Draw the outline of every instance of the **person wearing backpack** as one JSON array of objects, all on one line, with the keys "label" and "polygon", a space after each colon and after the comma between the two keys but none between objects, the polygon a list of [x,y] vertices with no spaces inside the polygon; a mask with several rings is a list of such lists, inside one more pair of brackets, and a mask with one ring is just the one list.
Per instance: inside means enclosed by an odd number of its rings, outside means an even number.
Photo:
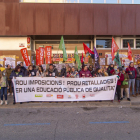
[{"label": "person wearing backpack", "polygon": [[122,82],[121,89],[121,100],[123,100],[123,92],[124,90],[127,96],[127,100],[130,101],[131,101],[129,97],[129,77],[128,72],[127,74],[124,68],[123,71],[122,70],[124,77],[124,81]]}]

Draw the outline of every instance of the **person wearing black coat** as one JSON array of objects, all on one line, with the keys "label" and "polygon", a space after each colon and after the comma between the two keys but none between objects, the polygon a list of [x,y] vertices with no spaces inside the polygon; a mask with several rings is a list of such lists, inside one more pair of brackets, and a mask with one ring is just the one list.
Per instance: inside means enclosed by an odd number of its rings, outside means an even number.
[{"label": "person wearing black coat", "polygon": [[52,65],[54,64],[50,64],[49,67],[48,71],[46,73],[46,77],[58,77],[58,73],[57,69]]},{"label": "person wearing black coat", "polygon": [[60,77],[66,77],[66,67],[65,66],[61,69],[61,73]]},{"label": "person wearing black coat", "polygon": [[21,62],[20,65],[21,72],[22,72],[24,76],[27,76],[27,71],[25,67],[23,66],[23,62]]},{"label": "person wearing black coat", "polygon": [[28,68],[27,76],[32,77],[36,76],[36,72],[33,68],[31,64]]}]

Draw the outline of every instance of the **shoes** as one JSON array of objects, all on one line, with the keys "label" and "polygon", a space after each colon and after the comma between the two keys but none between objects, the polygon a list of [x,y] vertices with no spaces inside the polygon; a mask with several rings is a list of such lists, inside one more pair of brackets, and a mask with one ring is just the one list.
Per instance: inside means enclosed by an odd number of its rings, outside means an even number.
[{"label": "shoes", "polygon": [[3,105],[3,100],[1,100],[1,105]]},{"label": "shoes", "polygon": [[120,100],[117,101],[120,103]]},{"label": "shoes", "polygon": [[130,98],[127,98],[128,101],[131,101]]},{"label": "shoes", "polygon": [[12,95],[13,97],[13,92]]},{"label": "shoes", "polygon": [[8,103],[6,99],[5,101],[5,105],[8,105]]},{"label": "shoes", "polygon": [[10,96],[10,93],[6,94],[9,96]]},{"label": "shoes", "polygon": [[17,103],[13,102],[13,106],[14,105]]},{"label": "shoes", "polygon": [[119,99],[122,100],[123,100],[123,98]]},{"label": "shoes", "polygon": [[135,97],[137,96],[133,95],[131,96]]},{"label": "shoes", "polygon": [[19,103],[22,104],[22,102]]}]

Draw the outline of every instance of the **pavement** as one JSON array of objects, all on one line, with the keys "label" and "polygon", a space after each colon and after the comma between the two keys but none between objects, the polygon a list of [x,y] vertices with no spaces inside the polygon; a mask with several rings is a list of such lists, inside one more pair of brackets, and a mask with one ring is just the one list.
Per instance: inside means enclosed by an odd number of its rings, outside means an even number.
[{"label": "pavement", "polygon": [[131,97],[131,102],[127,101],[126,98],[118,104],[116,96],[113,104],[111,101],[93,102],[61,102],[55,103],[57,102],[48,103],[50,102],[32,102],[26,103],[13,105],[13,100],[12,96],[8,96],[8,100],[9,104],[0,106],[0,140],[133,140],[140,140],[140,134],[139,136],[140,128],[140,118],[139,120],[140,112],[140,96],[136,97]]},{"label": "pavement", "polygon": [[124,98],[119,104],[117,100],[117,96],[115,96],[115,100],[113,102],[109,101],[93,101],[77,102],[72,102],[74,103],[68,102],[57,102],[59,103],[53,102],[30,102],[28,103],[26,102],[22,104],[18,103],[14,105],[13,104],[13,98],[12,96],[8,96],[8,105],[4,105],[0,106],[0,108],[21,108],[19,107],[24,108],[33,108],[50,107],[95,107],[93,106],[102,107],[108,107],[125,106],[130,106],[128,107],[135,106],[140,106],[140,95],[136,97],[132,97],[130,96],[131,101],[127,101],[127,98]]},{"label": "pavement", "polygon": [[12,108],[0,108],[0,140],[140,140],[140,118],[139,120],[140,112],[140,107],[125,107],[121,108],[117,107],[71,107],[63,108],[65,107],[60,108],[56,106],[57,107],[51,108]]}]

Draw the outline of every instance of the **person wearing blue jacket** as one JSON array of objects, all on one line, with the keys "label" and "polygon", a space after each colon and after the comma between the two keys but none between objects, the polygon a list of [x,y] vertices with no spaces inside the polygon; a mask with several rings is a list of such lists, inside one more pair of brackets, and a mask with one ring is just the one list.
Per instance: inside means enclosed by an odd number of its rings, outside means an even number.
[{"label": "person wearing blue jacket", "polygon": [[[20,66],[16,66],[15,70],[13,70],[10,76],[10,80],[11,79],[15,78],[16,80],[16,77],[24,77],[24,75],[21,70]],[[15,95],[13,83],[12,82],[12,86],[13,96],[13,104],[16,104],[15,99]]]}]

